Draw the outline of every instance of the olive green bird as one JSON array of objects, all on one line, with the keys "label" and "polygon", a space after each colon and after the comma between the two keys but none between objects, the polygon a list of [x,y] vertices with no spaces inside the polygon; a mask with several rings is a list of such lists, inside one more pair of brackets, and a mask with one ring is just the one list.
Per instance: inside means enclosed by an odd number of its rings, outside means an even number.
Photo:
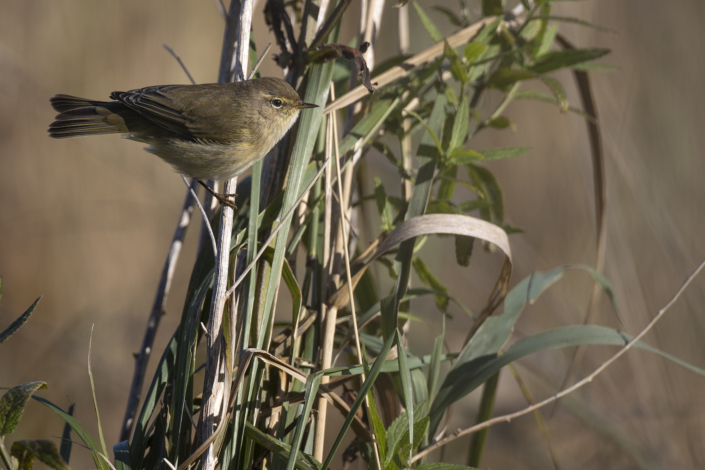
[{"label": "olive green bird", "polygon": [[172,165],[177,171],[197,179],[222,181],[237,176],[258,160],[264,157],[293,125],[302,109],[318,106],[302,102],[296,91],[284,80],[267,77],[252,80],[221,84],[155,86],[123,92],[113,92],[109,97],[114,101],[98,101],[60,94],[50,99],[52,107],[59,113],[49,128],[50,137],[59,139],[104,134],[122,134],[128,139],[148,144],[147,150]]}]

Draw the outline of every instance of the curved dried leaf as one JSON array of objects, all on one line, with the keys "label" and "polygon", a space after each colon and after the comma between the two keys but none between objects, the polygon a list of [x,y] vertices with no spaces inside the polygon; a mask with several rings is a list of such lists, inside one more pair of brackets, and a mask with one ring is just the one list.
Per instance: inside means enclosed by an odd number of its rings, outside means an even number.
[{"label": "curved dried leaf", "polygon": [[[505,267],[498,280],[498,285],[507,287],[511,273],[511,251],[506,233],[498,226],[480,219],[464,215],[442,214],[426,214],[408,220],[402,223],[379,244],[376,249],[363,258],[356,261],[356,265],[361,266],[352,278],[353,285],[357,284],[365,270],[372,262],[403,241],[423,235],[440,234],[460,235],[479,238],[497,246],[505,253]],[[327,304],[340,309],[349,303],[348,287],[344,284],[328,299]],[[496,291],[498,286],[494,286]]]}]

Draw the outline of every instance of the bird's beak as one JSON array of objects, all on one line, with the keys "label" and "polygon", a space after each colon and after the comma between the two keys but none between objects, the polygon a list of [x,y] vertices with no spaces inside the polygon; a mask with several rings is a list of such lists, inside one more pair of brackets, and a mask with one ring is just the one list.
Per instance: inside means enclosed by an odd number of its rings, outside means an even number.
[{"label": "bird's beak", "polygon": [[318,106],[318,105],[307,103],[301,102],[294,106],[294,107],[298,109],[313,108],[319,107]]}]

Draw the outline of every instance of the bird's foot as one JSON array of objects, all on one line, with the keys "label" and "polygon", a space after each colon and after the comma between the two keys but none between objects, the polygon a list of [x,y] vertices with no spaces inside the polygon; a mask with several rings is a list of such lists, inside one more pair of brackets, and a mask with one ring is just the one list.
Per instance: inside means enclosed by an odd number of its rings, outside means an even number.
[{"label": "bird's foot", "polygon": [[235,193],[229,194],[218,193],[216,192],[206,184],[202,181],[198,180],[199,184],[200,184],[217,200],[223,205],[230,207],[234,210],[237,210],[237,206],[235,204],[235,198],[238,196]]}]

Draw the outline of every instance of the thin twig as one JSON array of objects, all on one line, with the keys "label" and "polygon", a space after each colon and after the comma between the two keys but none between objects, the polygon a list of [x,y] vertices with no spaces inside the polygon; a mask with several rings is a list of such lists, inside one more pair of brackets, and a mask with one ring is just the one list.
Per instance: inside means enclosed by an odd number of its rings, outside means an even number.
[{"label": "thin twig", "polygon": [[205,226],[210,237],[212,244],[214,256],[217,256],[217,252],[218,253],[216,240],[210,224],[208,221],[207,215],[195,191],[196,187],[194,183],[197,184],[195,180],[189,185],[184,175],[181,174],[182,179],[189,189],[190,194],[193,198],[200,211],[204,221],[206,222]]},{"label": "thin twig", "polygon": [[185,65],[181,59],[175,52],[175,51],[166,44],[163,44],[163,47],[175,58],[186,74],[192,84],[195,85],[196,83],[192,76]]},{"label": "thin twig", "polygon": [[227,16],[224,4],[223,5],[222,0],[213,0],[213,3],[215,7],[222,19],[227,20]]},{"label": "thin twig", "polygon": [[522,416],[553,402],[569,394],[590,382],[599,374],[623,355],[647,334],[652,328],[680,297],[693,280],[705,267],[705,259],[685,280],[673,297],[661,308],[657,314],[640,333],[609,359],[602,364],[589,375],[580,381],[568,388],[551,397],[517,412],[498,417],[468,428],[457,431],[451,435],[434,443],[416,454],[412,459],[412,463],[420,459],[431,452],[462,436],[473,433],[496,424],[504,422],[508,422],[515,418]]},{"label": "thin twig", "polygon": [[194,190],[196,184],[194,180],[190,185],[183,179],[189,188],[184,201],[178,223],[174,233],[169,251],[163,267],[159,283],[138,356],[136,358],[134,372],[127,405],[120,433],[119,442],[127,440],[131,433],[140,400],[144,379],[160,319],[164,313],[166,302],[174,272],[192,215],[194,202],[200,204]]},{"label": "thin twig", "polygon": [[272,44],[271,41],[270,41],[262,53],[252,69],[249,75],[248,76],[248,80],[251,80],[254,76],[262,62],[271,48]]}]

